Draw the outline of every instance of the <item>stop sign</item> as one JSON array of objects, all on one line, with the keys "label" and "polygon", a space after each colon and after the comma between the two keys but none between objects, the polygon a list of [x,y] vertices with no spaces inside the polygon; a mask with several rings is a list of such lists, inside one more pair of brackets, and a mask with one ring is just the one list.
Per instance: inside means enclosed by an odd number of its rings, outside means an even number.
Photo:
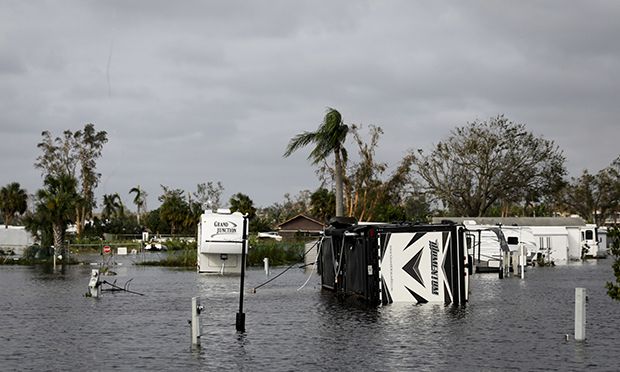
[{"label": "stop sign", "polygon": [[110,246],[105,246],[104,249],[104,253],[110,253],[111,251],[111,250]]}]

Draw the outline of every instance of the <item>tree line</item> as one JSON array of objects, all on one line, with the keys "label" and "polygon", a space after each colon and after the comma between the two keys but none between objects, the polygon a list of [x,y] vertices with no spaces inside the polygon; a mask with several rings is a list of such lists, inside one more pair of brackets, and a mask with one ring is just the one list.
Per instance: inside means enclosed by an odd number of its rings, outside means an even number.
[{"label": "tree line", "polygon": [[[370,125],[367,140],[360,134],[361,126],[345,123],[341,114],[333,108],[328,108],[325,117],[315,132],[302,132],[291,139],[284,153],[284,158],[306,146],[314,145],[308,158],[317,168],[317,174],[327,189],[321,189],[312,194],[314,211],[323,217],[338,216],[350,216],[362,221],[390,221],[403,220],[428,222],[432,216],[498,217],[517,216],[561,216],[577,214],[590,223],[604,224],[606,219],[612,218],[615,224],[620,202],[620,157],[594,175],[585,170],[579,178],[567,178],[566,160],[561,149],[551,140],[536,136],[522,124],[514,123],[501,114],[484,121],[478,120],[452,130],[445,139],[432,146],[428,153],[421,149],[408,149],[402,160],[393,167],[374,159],[383,128]],[[350,161],[345,144],[350,133],[360,160]],[[320,204],[332,197],[334,202]],[[389,174],[385,174],[389,168],[395,169]],[[336,210],[328,209],[335,204]]]},{"label": "tree line", "polygon": [[[455,129],[426,153],[422,150],[408,149],[403,159],[393,166],[376,159],[376,152],[384,131],[380,126],[369,125],[365,136],[361,125],[347,124],[337,110],[328,108],[322,122],[315,132],[307,131],[292,137],[284,153],[285,158],[307,146],[313,146],[308,156],[322,185],[314,191],[304,190],[293,196],[285,193],[283,202],[257,209],[249,196],[241,193],[234,194],[226,204],[231,210],[249,214],[251,231],[266,231],[299,214],[309,214],[324,222],[335,216],[350,216],[362,221],[384,222],[401,220],[428,222],[431,216],[551,216],[577,214],[589,222],[601,224],[609,217],[615,222],[620,202],[620,157],[594,175],[584,170],[580,177],[568,179],[563,153],[553,141],[535,135],[522,124],[516,124],[500,114],[485,121],[477,120]],[[94,193],[102,175],[95,170],[107,138],[106,131],[96,131],[93,124],[86,124],[83,130],[67,131],[55,138],[46,130],[38,147],[41,151],[34,164],[43,177],[43,188],[32,195],[34,208],[28,209],[29,196],[16,181],[0,188],[0,210],[5,225],[18,220],[39,237],[43,245],[64,245],[67,226],[75,225],[78,239],[99,239],[105,234],[139,234],[144,231],[165,234],[194,234],[204,208],[216,209],[224,205],[222,183],[199,183],[194,193],[161,185],[160,206],[149,212],[146,203],[148,193],[138,185],[128,190],[138,213],[130,213],[118,193],[104,195],[101,205],[102,213],[98,216],[92,212],[98,206]],[[348,155],[353,149],[357,154],[356,160]],[[353,147],[348,148],[347,140],[352,140]]]}]

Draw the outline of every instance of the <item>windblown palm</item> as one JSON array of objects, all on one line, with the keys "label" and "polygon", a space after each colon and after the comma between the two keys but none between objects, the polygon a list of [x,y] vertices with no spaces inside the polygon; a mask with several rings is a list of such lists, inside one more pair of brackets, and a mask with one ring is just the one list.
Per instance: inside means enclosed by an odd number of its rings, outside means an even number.
[{"label": "windblown palm", "polygon": [[130,190],[129,193],[134,193],[136,194],[134,198],[133,202],[137,207],[137,216],[138,224],[140,224],[140,219],[141,209],[144,205],[146,194],[146,192],[140,190],[140,185],[138,185],[137,188],[135,187]]},{"label": "windblown palm", "polygon": [[14,182],[3,187],[0,191],[0,209],[5,217],[5,228],[8,228],[8,225],[11,220],[17,213],[24,214],[27,209],[27,201],[28,197],[26,191],[20,187],[20,183]]},{"label": "windblown palm", "polygon": [[293,137],[289,143],[283,157],[287,157],[297,150],[310,144],[314,144],[315,147],[307,158],[315,165],[324,160],[333,152],[335,159],[335,178],[336,216],[343,216],[343,163],[346,162],[347,156],[346,150],[343,146],[350,128],[344,123],[340,113],[336,110],[332,108],[328,108],[323,121],[316,132],[304,132]]}]

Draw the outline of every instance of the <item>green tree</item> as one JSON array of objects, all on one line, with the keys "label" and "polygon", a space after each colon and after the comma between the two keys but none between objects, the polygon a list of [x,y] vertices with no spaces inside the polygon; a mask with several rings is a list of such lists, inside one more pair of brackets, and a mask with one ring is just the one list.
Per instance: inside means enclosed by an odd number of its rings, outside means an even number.
[{"label": "green tree", "polygon": [[143,221],[146,231],[154,234],[167,233],[171,231],[171,227],[169,223],[162,218],[160,208],[158,208],[148,212],[144,217]]},{"label": "green tree", "polygon": [[433,213],[430,203],[427,202],[425,194],[412,194],[406,198],[404,206],[408,220],[414,221],[418,221],[424,223],[432,222],[429,220]]},{"label": "green tree", "polygon": [[247,214],[247,216],[250,221],[255,218],[256,214],[256,209],[253,202],[250,197],[242,193],[238,193],[233,195],[230,199],[230,203],[231,207],[230,208],[231,212],[239,212],[243,214]]},{"label": "green tree", "polygon": [[50,132],[46,131],[42,132],[43,140],[37,146],[44,153],[37,157],[34,167],[42,171],[43,176],[50,175],[54,177],[65,175],[76,179],[74,193],[82,195],[79,201],[74,203],[77,233],[82,234],[86,218],[92,215],[92,210],[96,205],[94,192],[100,180],[101,174],[96,171],[96,161],[101,156],[103,147],[108,140],[106,131],[95,131],[94,124],[86,124],[83,130],[79,130],[74,133],[70,130],[63,131],[63,137],[52,138]]},{"label": "green tree", "polygon": [[164,191],[164,194],[158,198],[162,203],[159,209],[161,219],[170,225],[171,228],[170,233],[174,236],[178,233],[185,220],[187,219],[188,209],[188,205],[185,199],[184,190],[178,189],[169,189],[168,187],[161,185]]},{"label": "green tree", "polygon": [[590,174],[586,169],[578,179],[572,178],[565,190],[565,197],[564,202],[567,207],[569,212],[578,214],[585,220],[591,223],[595,223],[600,226],[605,224],[606,217],[611,214],[615,217],[620,199],[620,178],[614,166],[615,162],[612,165],[601,170],[595,175]]},{"label": "green tree", "polygon": [[38,241],[41,246],[48,247],[54,245],[54,238],[52,224],[47,215],[48,214],[41,210],[44,208],[42,206],[37,200],[36,205],[36,212],[23,218],[23,222],[25,229],[35,237],[35,241]]},{"label": "green tree", "polygon": [[0,191],[0,208],[5,218],[5,228],[8,228],[9,223],[14,217],[18,213],[23,215],[27,209],[27,204],[28,196],[26,190],[22,189],[18,182],[13,182],[1,188]]},{"label": "green tree", "polygon": [[344,165],[347,159],[347,153],[344,145],[349,128],[344,122],[340,113],[336,110],[328,107],[325,117],[316,132],[304,132],[293,137],[289,143],[283,157],[287,157],[297,150],[311,144],[315,145],[308,158],[315,165],[325,161],[333,152],[335,168],[334,172],[336,204],[336,216],[344,216],[343,201],[343,189]]},{"label": "green tree", "polygon": [[543,198],[552,196],[564,181],[564,177],[567,173],[564,166],[565,158],[553,141],[535,137],[531,132],[526,131],[525,125],[511,122],[502,115],[498,115],[487,122],[477,120],[462,127],[457,127],[445,141],[438,143],[429,155],[424,155],[423,150],[418,150],[417,155],[412,152],[414,169],[420,179],[421,191],[427,192],[438,200],[444,200],[457,215],[477,217],[484,216],[488,209],[498,200],[505,206],[517,203],[525,204],[527,195],[536,194]]},{"label": "green tree", "polygon": [[189,201],[188,201],[186,214],[185,219],[183,222],[183,226],[188,230],[193,233],[197,233],[198,226],[201,217],[204,211],[203,206],[204,204],[196,200],[191,200],[191,194],[188,194]]},{"label": "green tree", "polygon": [[620,301],[620,230],[618,226],[614,226],[608,230],[608,236],[611,240],[612,244],[611,249],[611,253],[614,258],[614,261],[612,265],[612,270],[613,268],[615,279],[616,277],[615,283],[611,282],[606,282],[606,288],[608,289],[607,294],[613,299]]},{"label": "green tree", "polygon": [[114,194],[103,194],[102,213],[102,217],[104,221],[109,220],[114,216],[118,216],[121,205],[120,202],[120,197],[117,192]]},{"label": "green tree", "polygon": [[335,197],[334,193],[324,188],[318,188],[315,192],[311,194],[311,206],[310,213],[315,217],[325,223],[332,217],[335,215],[335,210],[334,205]]},{"label": "green tree", "polygon": [[44,183],[45,188],[38,190],[37,194],[38,202],[36,213],[42,217],[38,220],[46,220],[50,222],[52,230],[54,247],[64,247],[65,232],[68,225],[75,216],[75,206],[80,200],[80,196],[74,192],[77,181],[73,178],[65,174],[61,174],[60,176],[56,177],[49,175],[45,178]]}]

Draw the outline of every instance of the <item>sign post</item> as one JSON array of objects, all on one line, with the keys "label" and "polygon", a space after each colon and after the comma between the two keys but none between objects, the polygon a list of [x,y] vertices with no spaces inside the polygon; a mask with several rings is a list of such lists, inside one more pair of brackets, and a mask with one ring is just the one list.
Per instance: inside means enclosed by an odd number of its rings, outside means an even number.
[{"label": "sign post", "polygon": [[247,214],[243,219],[242,245],[241,266],[240,291],[239,311],[236,315],[236,328],[238,333],[245,333],[245,315],[243,312],[243,299],[244,287],[245,265],[247,244],[248,236],[247,237],[248,221]]}]

